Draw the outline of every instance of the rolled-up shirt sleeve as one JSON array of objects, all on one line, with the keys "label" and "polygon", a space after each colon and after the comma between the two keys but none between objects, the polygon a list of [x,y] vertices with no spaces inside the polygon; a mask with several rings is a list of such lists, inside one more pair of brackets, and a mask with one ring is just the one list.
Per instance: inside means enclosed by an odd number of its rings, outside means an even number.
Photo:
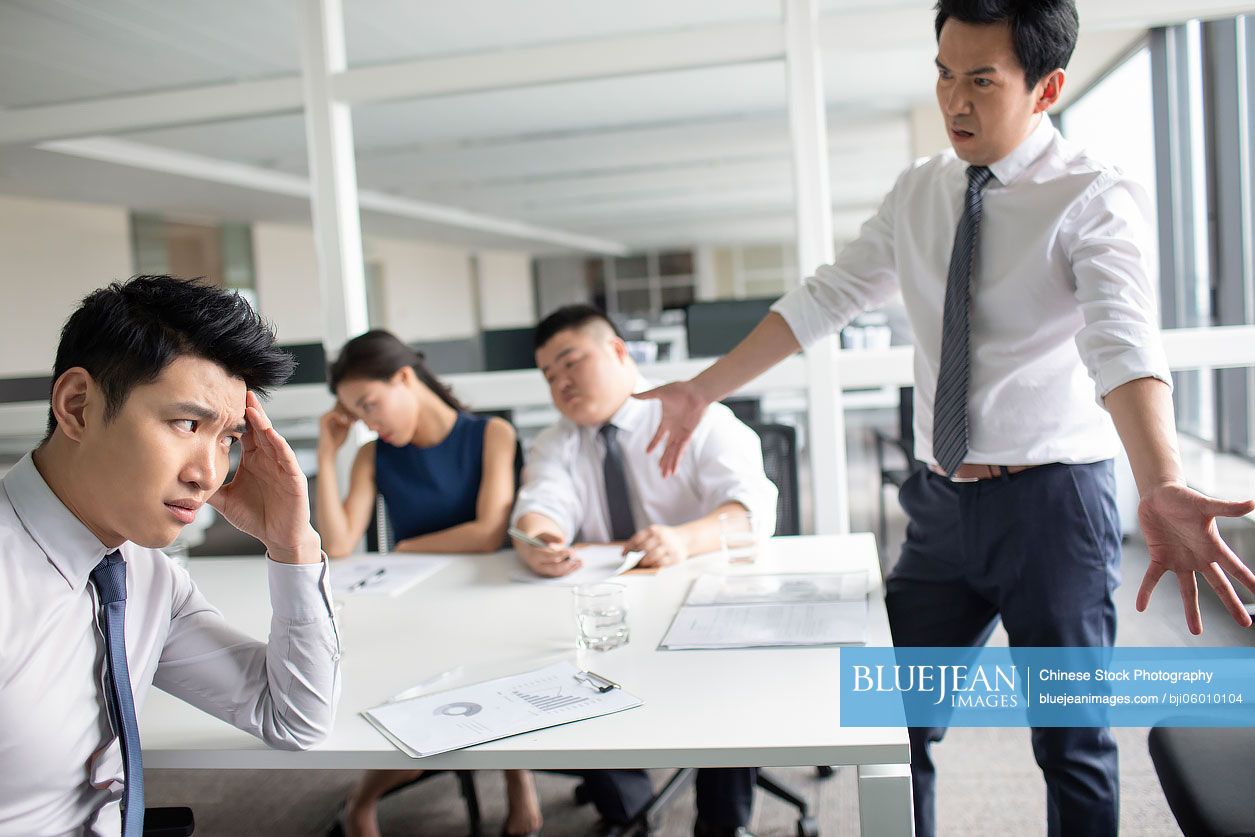
[{"label": "rolled-up shirt sleeve", "polygon": [[806,348],[838,330],[862,312],[880,306],[898,292],[899,284],[894,247],[894,221],[895,209],[907,170],[885,198],[876,213],[863,224],[856,239],[843,248],[833,264],[820,266],[814,274],[775,303],[771,309],[783,317],[801,346]]},{"label": "rolled-up shirt sleeve", "polygon": [[331,602],[326,555],[319,564],[288,564],[266,559],[272,614],[269,642],[259,642],[228,624],[220,612],[210,604],[184,570],[175,572],[172,623],[153,679],[156,686],[280,749],[305,749],[323,740],[332,727],[340,689],[340,645]]},{"label": "rolled-up shirt sleeve", "polygon": [[709,408],[691,441],[694,481],[699,487],[704,512],[708,514],[723,505],[734,502],[743,505],[751,512],[755,531],[762,537],[770,537],[775,531],[778,490],[765,473],[760,439],[752,429],[740,421],[724,405],[716,404]]},{"label": "rolled-up shirt sleeve", "polygon": [[1095,384],[1099,404],[1113,390],[1130,381],[1149,376],[1171,385],[1171,378],[1158,327],[1158,310],[1150,259],[1153,252],[1149,219],[1149,197],[1136,182],[1109,173],[1100,177],[1078,207],[1075,217],[1061,229],[1060,241],[1067,250],[1076,281],[1075,291],[1084,323],[1074,340],[1081,358]]},{"label": "rolled-up shirt sleeve", "polygon": [[511,518],[512,526],[527,513],[537,513],[553,521],[567,539],[575,538],[584,516],[584,502],[577,492],[572,472],[575,449],[578,439],[575,432],[562,424],[547,429],[537,436],[531,447],[523,472],[523,482]]}]

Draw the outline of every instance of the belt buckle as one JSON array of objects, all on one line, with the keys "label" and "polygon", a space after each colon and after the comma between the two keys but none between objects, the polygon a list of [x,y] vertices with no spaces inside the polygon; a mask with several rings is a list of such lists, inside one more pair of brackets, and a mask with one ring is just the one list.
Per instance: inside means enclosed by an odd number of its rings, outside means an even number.
[{"label": "belt buckle", "polygon": [[978,482],[983,478],[979,477],[961,477],[957,476],[947,476],[948,480],[953,483],[974,483]]}]

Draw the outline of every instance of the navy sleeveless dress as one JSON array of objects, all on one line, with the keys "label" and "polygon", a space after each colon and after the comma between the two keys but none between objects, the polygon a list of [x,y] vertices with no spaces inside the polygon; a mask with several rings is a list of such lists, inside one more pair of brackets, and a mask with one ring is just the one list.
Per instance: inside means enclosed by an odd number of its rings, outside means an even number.
[{"label": "navy sleeveless dress", "polygon": [[460,412],[452,429],[444,440],[430,447],[408,445],[399,448],[379,441],[375,447],[375,487],[385,500],[395,542],[443,530],[475,519],[483,466],[483,444],[488,418]]}]

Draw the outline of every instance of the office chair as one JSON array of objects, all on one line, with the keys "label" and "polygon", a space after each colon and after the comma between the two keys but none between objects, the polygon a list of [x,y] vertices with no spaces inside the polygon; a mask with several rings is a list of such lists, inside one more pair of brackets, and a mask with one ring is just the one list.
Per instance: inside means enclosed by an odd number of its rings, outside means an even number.
[{"label": "office chair", "polygon": [[[793,426],[782,424],[748,423],[761,440],[765,474],[778,488],[776,535],[800,535],[800,512],[798,504],[797,432]],[[650,802],[620,833],[624,836],[649,832],[657,822],[659,816],[696,777],[696,768],[682,768],[675,771]],[[759,769],[756,782],[757,787],[798,810],[796,833],[801,837],[817,837],[820,829],[808,803],[801,795],[775,779],[765,770]],[[818,766],[816,775],[822,779],[830,778],[835,772],[831,766]],[[574,795],[578,805],[589,801],[586,792],[580,786]]]},{"label": "office chair", "polygon": [[791,425],[770,423],[749,423],[750,427],[759,435],[762,451],[764,470],[767,476],[778,489],[775,535],[800,535],[800,509],[798,504],[799,486],[797,455],[797,429]]},{"label": "office chair", "polygon": [[187,807],[153,807],[145,809],[142,835],[146,837],[190,837],[194,832],[194,819],[192,810]]},{"label": "office chair", "polygon": [[[887,484],[900,489],[907,479],[922,465],[914,456],[913,413],[913,387],[900,388],[898,435],[894,437],[878,429],[874,430],[876,459],[880,480],[878,490],[878,531],[880,549],[885,550],[887,543],[887,509],[883,491]],[[899,467],[886,465],[886,451],[894,448],[901,456],[905,464]]]},{"label": "office chair", "polygon": [[1152,728],[1148,736],[1148,748],[1166,800],[1185,837],[1241,837],[1255,834],[1255,807],[1250,803],[1255,791],[1255,729],[1168,727]]}]

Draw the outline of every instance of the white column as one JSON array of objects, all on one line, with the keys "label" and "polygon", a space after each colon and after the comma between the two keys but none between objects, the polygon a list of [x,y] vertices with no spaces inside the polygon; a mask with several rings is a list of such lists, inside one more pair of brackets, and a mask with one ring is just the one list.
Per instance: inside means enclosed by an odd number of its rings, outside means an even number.
[{"label": "white column", "polygon": [[[798,280],[834,258],[825,104],[817,32],[817,0],[783,0],[789,111],[794,166]],[[807,351],[808,377],[808,432],[816,534],[842,534],[849,531],[845,439],[841,392],[837,369],[838,338],[834,335],[824,339]]]},{"label": "white column", "polygon": [[331,358],[350,337],[367,330],[366,293],[350,106],[332,100],[331,77],[346,68],[343,18],[340,0],[297,0],[300,12],[302,72],[306,134],[312,192],[311,205],[323,305],[324,345]]},{"label": "white column", "polygon": [[[365,275],[350,107],[332,98],[330,78],[347,67],[341,0],[298,0],[301,34],[302,75],[306,134],[311,189],[311,208],[322,302],[323,344],[329,360],[335,357],[349,338],[368,330]],[[337,458],[338,486],[347,490],[352,462],[357,449],[371,437],[362,425],[356,422]],[[354,551],[365,549],[361,541]]]}]

